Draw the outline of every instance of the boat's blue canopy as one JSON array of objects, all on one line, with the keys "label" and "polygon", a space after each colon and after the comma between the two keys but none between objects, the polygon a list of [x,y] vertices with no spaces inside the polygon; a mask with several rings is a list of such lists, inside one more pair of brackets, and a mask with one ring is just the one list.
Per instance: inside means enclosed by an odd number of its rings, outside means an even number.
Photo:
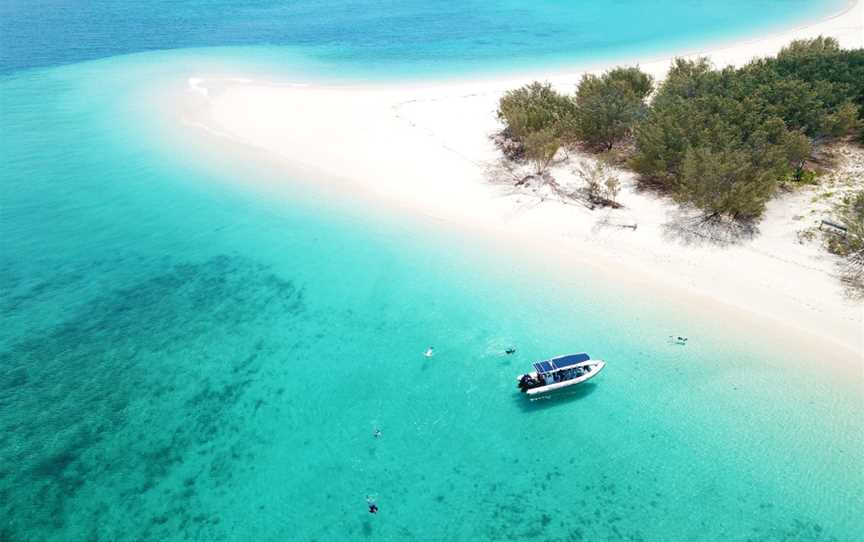
[{"label": "boat's blue canopy", "polygon": [[552,364],[558,368],[562,368],[567,367],[590,360],[591,359],[589,355],[585,353],[580,353],[576,354],[568,355],[559,357],[551,359]]},{"label": "boat's blue canopy", "polygon": [[580,353],[557,357],[552,359],[535,363],[533,365],[535,369],[538,373],[547,373],[575,365],[590,360],[590,356],[585,353]]},{"label": "boat's blue canopy", "polygon": [[551,361],[542,361],[533,364],[535,369],[539,373],[546,373],[550,372],[554,370],[554,368]]}]

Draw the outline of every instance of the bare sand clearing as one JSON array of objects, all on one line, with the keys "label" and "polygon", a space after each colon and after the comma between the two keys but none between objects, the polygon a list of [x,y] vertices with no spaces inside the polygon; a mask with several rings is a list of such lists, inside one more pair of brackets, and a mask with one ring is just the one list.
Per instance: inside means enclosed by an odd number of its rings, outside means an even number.
[{"label": "bare sand clearing", "polygon": [[[665,197],[637,191],[633,176],[622,171],[621,210],[591,210],[581,205],[567,204],[538,187],[513,187],[521,171],[510,171],[490,137],[501,129],[494,112],[502,92],[530,81],[534,76],[467,82],[326,87],[289,85],[274,82],[208,77],[190,79],[185,122],[264,151],[289,165],[315,174],[313,178],[338,179],[344,190],[363,192],[385,203],[464,227],[546,247],[550,255],[584,261],[616,275],[638,276],[640,281],[691,296],[700,303],[717,303],[748,318],[757,318],[773,327],[830,342],[836,356],[859,361],[864,353],[864,307],[846,297],[837,275],[837,260],[812,243],[800,243],[798,233],[820,217],[807,212],[807,194],[781,195],[771,202],[763,219],[754,233],[717,232],[714,238],[690,227],[690,216]],[[864,10],[860,1],[840,15],[786,32],[679,56],[709,56],[717,66],[743,64],[755,57],[776,54],[789,40],[823,35],[836,37],[844,47],[864,47]],[[580,182],[571,169],[580,156],[562,156],[551,172],[562,184]],[[551,74],[547,79],[562,91],[572,92],[583,72]],[[638,63],[658,79],[664,76],[671,58]]]}]

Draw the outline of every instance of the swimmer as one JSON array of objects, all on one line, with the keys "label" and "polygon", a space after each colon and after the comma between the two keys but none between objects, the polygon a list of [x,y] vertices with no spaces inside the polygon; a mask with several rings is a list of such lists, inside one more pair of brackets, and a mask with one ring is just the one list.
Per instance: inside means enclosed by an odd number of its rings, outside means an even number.
[{"label": "swimmer", "polygon": [[674,344],[681,345],[686,345],[688,340],[688,338],[687,337],[677,336],[669,336],[669,342]]},{"label": "swimmer", "polygon": [[425,351],[424,356],[427,358],[431,358],[434,354],[434,347],[431,346]]},{"label": "swimmer", "polygon": [[369,509],[369,513],[373,514],[377,513],[378,509],[377,505],[372,497],[368,496],[367,495],[366,500]]},{"label": "swimmer", "polygon": [[511,347],[505,350],[505,354],[510,355],[514,354],[516,352],[516,348],[515,347]]},{"label": "swimmer", "polygon": [[374,438],[378,438],[382,436],[382,433],[380,429],[376,428],[374,431],[373,436]]}]

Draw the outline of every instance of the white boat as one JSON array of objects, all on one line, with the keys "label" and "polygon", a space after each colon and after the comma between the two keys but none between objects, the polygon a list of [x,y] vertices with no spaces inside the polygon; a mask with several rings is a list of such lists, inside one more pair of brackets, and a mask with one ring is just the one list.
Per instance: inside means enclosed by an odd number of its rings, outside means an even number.
[{"label": "white boat", "polygon": [[531,395],[542,394],[582,383],[596,376],[605,366],[605,361],[593,359],[586,353],[580,353],[561,356],[534,363],[535,370],[517,377],[517,385],[522,392]]}]

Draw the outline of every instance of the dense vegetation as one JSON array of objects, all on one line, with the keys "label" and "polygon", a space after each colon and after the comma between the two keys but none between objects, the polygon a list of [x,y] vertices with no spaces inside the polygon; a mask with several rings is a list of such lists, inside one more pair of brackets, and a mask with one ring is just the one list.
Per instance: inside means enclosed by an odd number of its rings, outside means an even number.
[{"label": "dense vegetation", "polygon": [[575,106],[570,98],[555,91],[549,83],[534,82],[518,89],[506,92],[499,104],[498,116],[506,125],[505,132],[508,138],[517,144],[512,153],[517,156],[522,155],[534,164],[538,173],[542,173],[547,167],[562,144],[568,140],[575,112]]},{"label": "dense vegetation", "polygon": [[805,175],[805,164],[815,145],[864,130],[864,50],[841,50],[834,39],[821,38],[793,42],[773,58],[756,60],[740,68],[715,69],[707,60],[677,60],[648,104],[653,88],[651,77],[636,68],[617,68],[600,76],[588,75],[582,78],[573,98],[557,93],[547,84],[534,83],[506,94],[500,103],[499,116],[507,125],[507,133],[536,165],[539,172],[547,167],[559,146],[578,143],[592,149],[607,150],[622,141],[628,142],[629,163],[643,181],[666,190],[680,202],[701,208],[707,218],[727,217],[742,221],[758,217],[781,181],[800,181]]},{"label": "dense vegetation", "polygon": [[572,136],[591,147],[607,150],[611,149],[615,143],[625,138],[647,110],[646,99],[653,89],[653,78],[636,68],[617,68],[598,76],[589,74],[584,76],[578,85],[575,100],[576,106]]},{"label": "dense vegetation", "polygon": [[813,144],[848,134],[857,129],[864,98],[864,51],[842,51],[834,40],[818,38],[812,41],[794,42],[774,58],[755,61],[741,68],[713,69],[706,60],[689,61],[677,60],[653,100],[646,118],[635,128],[636,151],[631,164],[643,177],[668,189],[682,202],[691,203],[704,210],[708,216],[726,215],[744,219],[758,217],[780,181],[786,178],[800,178]]},{"label": "dense vegetation", "polygon": [[830,234],[828,246],[831,251],[846,258],[845,280],[860,294],[864,292],[864,189],[845,199],[837,211],[840,223],[846,228],[846,233],[842,236]]}]

